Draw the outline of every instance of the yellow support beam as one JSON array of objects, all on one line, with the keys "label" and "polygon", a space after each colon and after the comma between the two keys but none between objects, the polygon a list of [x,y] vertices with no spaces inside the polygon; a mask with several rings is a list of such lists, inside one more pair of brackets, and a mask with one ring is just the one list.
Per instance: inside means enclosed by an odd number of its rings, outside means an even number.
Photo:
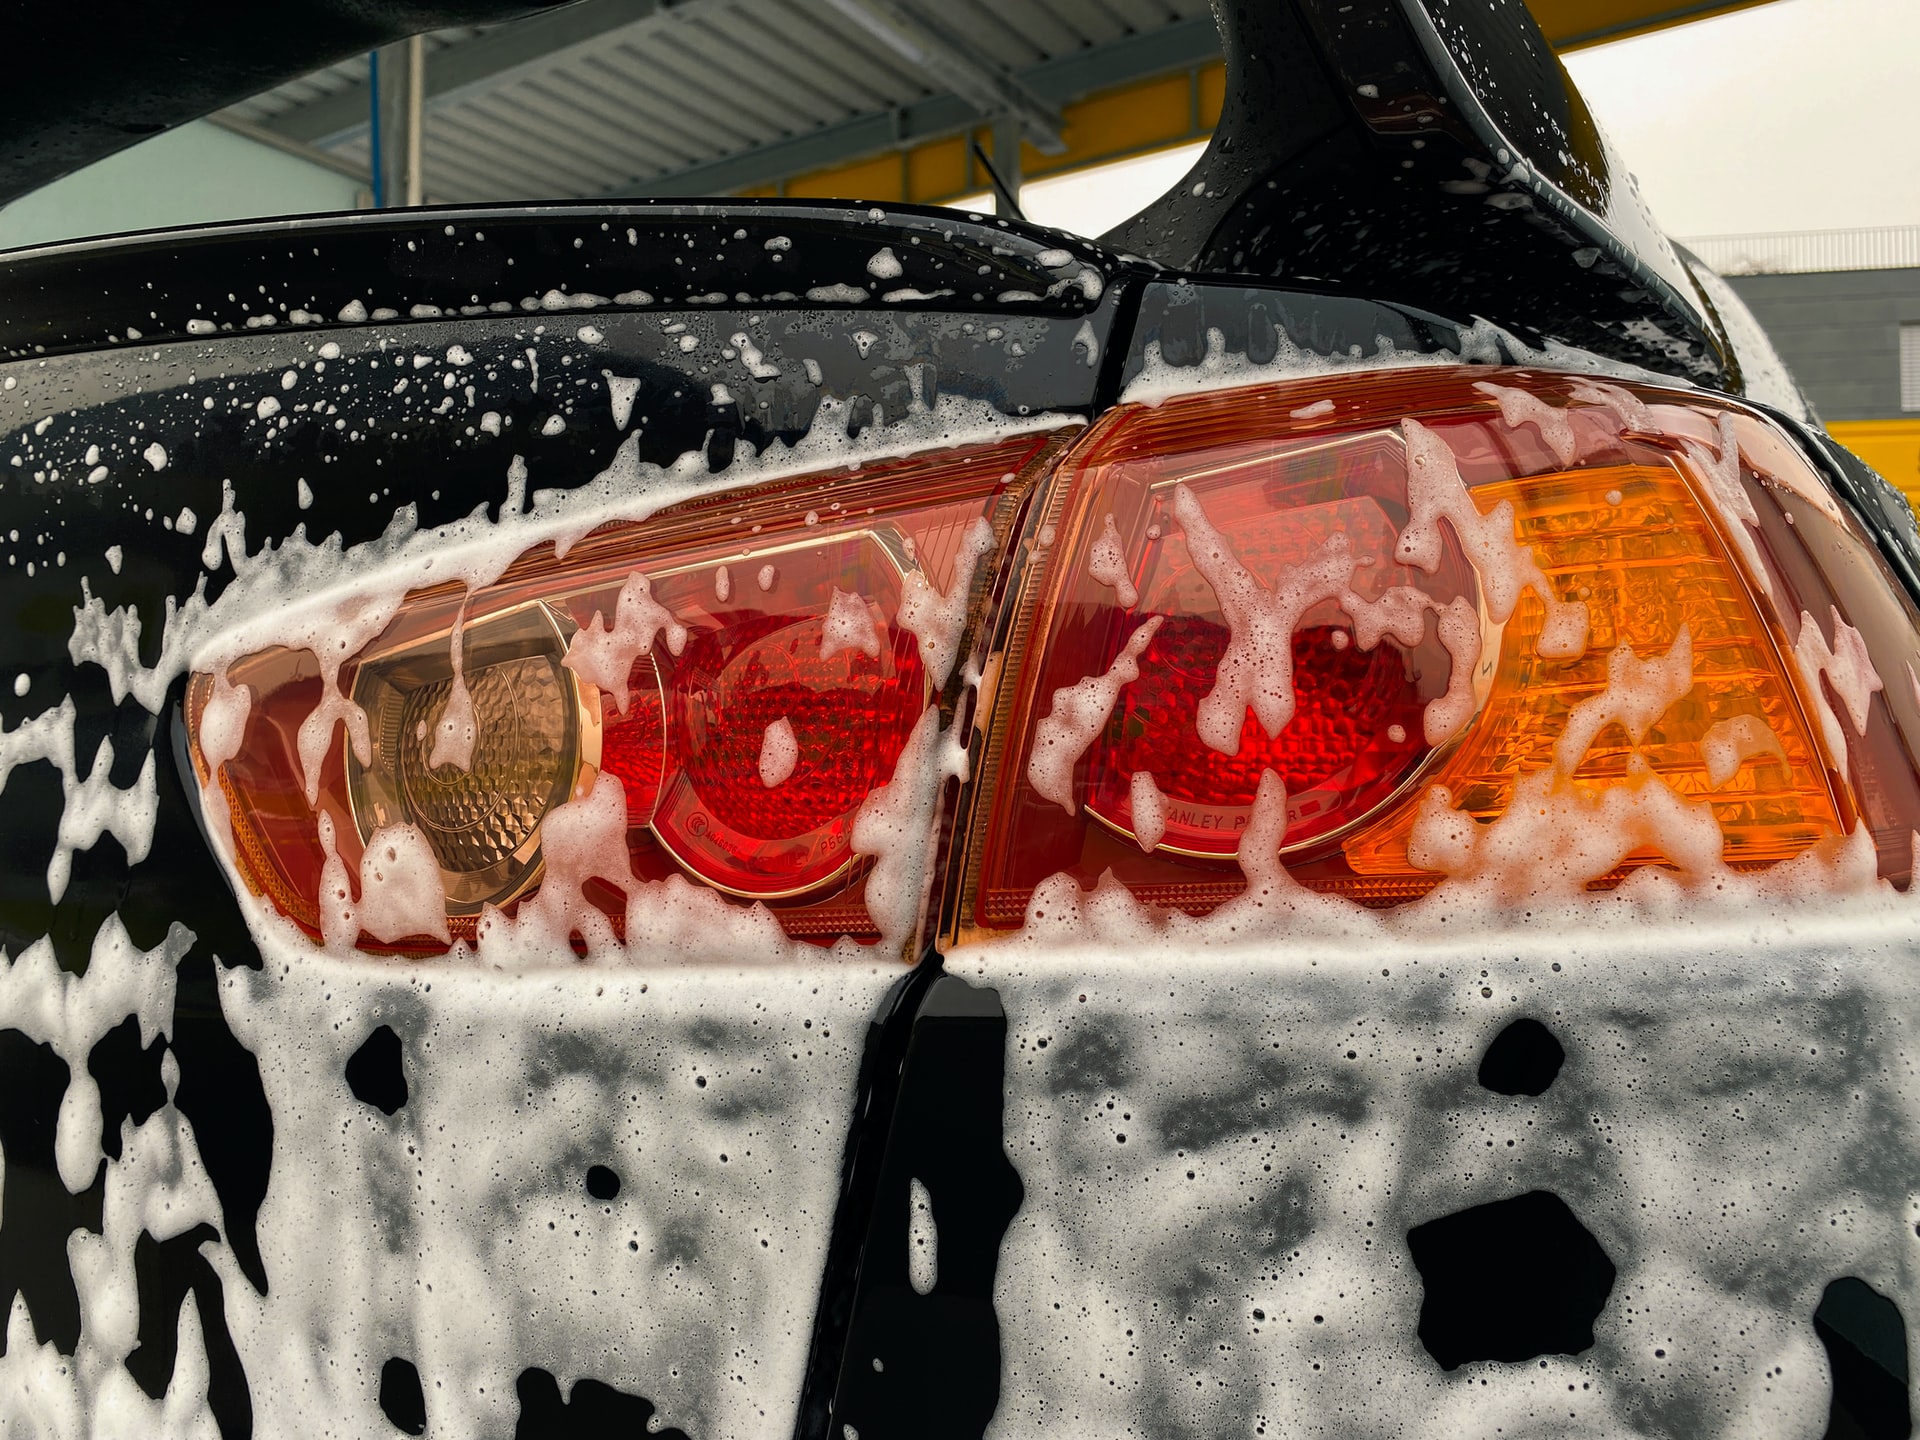
[{"label": "yellow support beam", "polygon": [[[1215,61],[1090,96],[1062,108],[1064,152],[1049,156],[1026,144],[1022,148],[1022,175],[1034,180],[1208,138],[1220,115],[1225,86],[1224,64]],[[748,196],[845,197],[884,202],[941,203],[990,190],[990,181],[974,160],[965,134],[926,142],[741,192]],[[1764,3],[1772,0],[1527,0],[1548,39],[1558,48],[1573,48],[1655,30]],[[989,155],[994,142],[984,127],[975,137]]]},{"label": "yellow support beam", "polygon": [[[1218,62],[1153,78],[1089,97],[1062,108],[1064,152],[1047,156],[1030,145],[1022,145],[1022,175],[1032,180],[1142,154],[1208,137],[1218,120],[1224,95],[1224,64]],[[758,187],[742,193],[750,196],[855,197],[865,200],[937,204],[990,190],[992,182],[974,160],[966,134],[925,142],[899,151],[793,177],[779,185]],[[991,132],[983,127],[973,137],[990,156],[994,145]]]},{"label": "yellow support beam", "polygon": [[1772,0],[1527,0],[1528,6],[1550,43],[1558,50],[1575,49],[1676,26],[1767,3]]}]

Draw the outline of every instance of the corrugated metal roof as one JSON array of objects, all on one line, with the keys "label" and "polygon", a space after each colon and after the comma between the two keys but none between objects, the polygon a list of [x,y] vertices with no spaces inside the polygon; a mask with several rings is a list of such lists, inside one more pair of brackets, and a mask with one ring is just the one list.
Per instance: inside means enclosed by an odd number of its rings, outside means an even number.
[{"label": "corrugated metal roof", "polygon": [[[1125,63],[1076,67],[1072,82],[1083,93],[1152,74],[1153,51],[1140,40],[1179,31],[1186,46],[1169,50],[1161,70],[1192,63],[1196,24],[1208,24],[1206,0],[592,0],[506,26],[449,30],[429,36],[424,190],[436,202],[581,197],[670,187],[675,176],[743,158],[817,136],[819,164],[833,163],[987,119],[974,104],[951,105],[951,71],[915,62],[883,34],[887,24],[924,28],[973,73],[1020,87],[1063,58],[1097,59],[1110,47],[1125,47]],[[366,60],[330,66],[232,108],[227,114],[365,166],[368,153]],[[851,12],[856,5],[881,15],[881,35]],[[1057,108],[1078,94],[1042,93],[1038,99]]]}]

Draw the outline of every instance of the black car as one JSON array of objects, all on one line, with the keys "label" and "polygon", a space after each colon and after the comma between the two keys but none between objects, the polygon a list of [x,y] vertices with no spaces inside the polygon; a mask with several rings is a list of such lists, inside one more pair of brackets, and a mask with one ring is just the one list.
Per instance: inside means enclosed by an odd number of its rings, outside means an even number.
[{"label": "black car", "polygon": [[[10,1304],[0,1388],[5,1434],[894,1436],[1907,1435],[1915,1252],[1920,927],[1909,891],[1920,822],[1920,539],[1904,499],[1826,439],[1739,300],[1657,231],[1524,8],[1497,0],[1252,0],[1220,6],[1229,98],[1211,147],[1174,191],[1100,241],[945,209],[771,200],[522,205],[297,217],[58,244],[0,254],[0,795],[0,1293]],[[486,5],[388,16],[315,2],[258,33],[219,7],[193,10],[150,52],[106,40],[87,74],[20,72],[0,166],[15,192],[127,139],[409,29],[496,17]],[[16,19],[39,46],[72,45],[106,8],[83,2]]]}]

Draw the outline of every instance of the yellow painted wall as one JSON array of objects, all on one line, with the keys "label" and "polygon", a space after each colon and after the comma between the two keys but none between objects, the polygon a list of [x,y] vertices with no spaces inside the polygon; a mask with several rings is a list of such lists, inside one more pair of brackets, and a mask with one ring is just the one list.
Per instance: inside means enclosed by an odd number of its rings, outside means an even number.
[{"label": "yellow painted wall", "polygon": [[1905,493],[1910,501],[1920,508],[1920,418],[1907,419],[1833,422],[1826,426],[1829,434]]}]

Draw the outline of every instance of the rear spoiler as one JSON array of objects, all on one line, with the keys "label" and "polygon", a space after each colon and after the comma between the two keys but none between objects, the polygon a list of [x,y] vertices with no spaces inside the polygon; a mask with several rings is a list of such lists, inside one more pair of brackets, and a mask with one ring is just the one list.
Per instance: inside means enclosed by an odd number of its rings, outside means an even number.
[{"label": "rear spoiler", "polygon": [[1223,114],[1207,149],[1178,186],[1104,239],[1113,247],[1178,269],[1325,283],[1458,317],[1490,318],[1530,341],[1553,340],[1724,390],[1740,390],[1738,365],[1708,302],[1664,235],[1521,0],[1213,0],[1228,66]]}]

